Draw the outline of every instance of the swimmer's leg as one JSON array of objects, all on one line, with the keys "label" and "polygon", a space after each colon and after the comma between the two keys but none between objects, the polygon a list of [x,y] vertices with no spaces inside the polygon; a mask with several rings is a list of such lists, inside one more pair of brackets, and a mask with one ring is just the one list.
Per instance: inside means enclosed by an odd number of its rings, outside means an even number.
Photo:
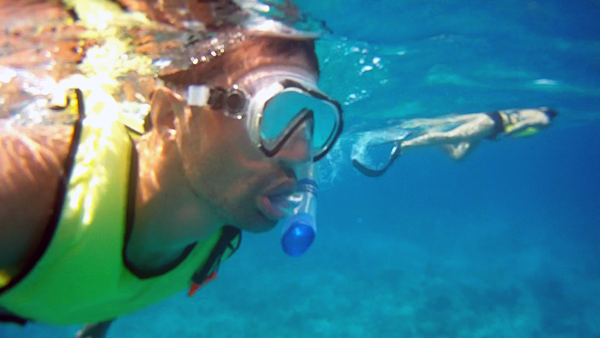
[{"label": "swimmer's leg", "polygon": [[448,131],[429,131],[417,137],[402,142],[402,148],[420,147],[424,146],[439,145],[447,145],[458,144],[464,142],[470,142],[468,143],[478,142],[477,138],[487,126],[486,123],[490,118],[484,114],[474,114],[478,116],[470,116],[468,121],[466,121],[460,125]]},{"label": "swimmer's leg", "polygon": [[453,159],[458,161],[463,159],[475,149],[479,145],[480,141],[473,141],[471,142],[461,142],[456,145],[441,145],[440,147]]},{"label": "swimmer's leg", "polygon": [[422,135],[416,137],[402,142],[402,147],[403,149],[433,145],[448,144],[454,143],[458,141],[455,133],[447,132],[439,132],[427,132]]}]

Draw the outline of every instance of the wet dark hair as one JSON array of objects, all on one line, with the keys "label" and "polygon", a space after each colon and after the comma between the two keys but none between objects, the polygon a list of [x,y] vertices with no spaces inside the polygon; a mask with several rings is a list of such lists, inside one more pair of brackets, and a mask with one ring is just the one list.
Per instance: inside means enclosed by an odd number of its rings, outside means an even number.
[{"label": "wet dark hair", "polygon": [[[186,70],[160,77],[164,82],[166,87],[177,90],[184,90],[190,85],[194,85],[211,83],[216,78],[223,76],[240,75],[254,67],[259,66],[255,61],[259,55],[267,57],[262,59],[268,62],[270,57],[274,58],[289,57],[300,55],[306,57],[309,65],[318,77],[319,73],[319,65],[317,56],[315,50],[315,44],[313,40],[299,40],[269,37],[257,37],[241,42],[240,44],[208,62],[196,65]],[[144,121],[144,128],[147,133],[153,128],[150,114],[148,114]]]},{"label": "wet dark hair", "polygon": [[270,58],[276,59],[301,55],[305,56],[312,71],[319,75],[319,65],[317,56],[315,50],[315,44],[313,40],[300,40],[272,37],[255,37],[239,43],[238,45],[206,63],[195,65],[186,70],[173,74],[166,75],[161,78],[167,87],[178,89],[183,89],[190,85],[211,83],[215,79],[219,77],[240,75],[249,70],[261,65],[257,63],[257,56],[263,56],[263,62],[268,63]]},{"label": "wet dark hair", "polygon": [[558,117],[558,112],[556,110],[549,108],[544,108],[543,107],[542,112],[546,114],[550,120],[554,119],[557,115]]}]

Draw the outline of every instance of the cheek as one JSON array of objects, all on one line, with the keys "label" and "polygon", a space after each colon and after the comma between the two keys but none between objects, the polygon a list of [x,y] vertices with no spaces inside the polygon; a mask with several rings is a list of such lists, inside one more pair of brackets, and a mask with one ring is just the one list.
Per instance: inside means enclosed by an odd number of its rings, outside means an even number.
[{"label": "cheek", "polygon": [[218,131],[218,135],[214,135],[214,148],[223,152],[224,152],[231,162],[235,163],[242,168],[247,167],[251,167],[260,162],[265,162],[265,159],[258,147],[251,142],[244,124],[246,122],[224,117],[226,118],[225,123],[222,124]]},{"label": "cheek", "polygon": [[250,141],[242,121],[230,120],[205,134],[202,140],[203,144],[200,148],[201,152],[197,155],[196,164],[206,172],[202,174],[203,179],[211,180],[219,184],[223,188],[227,187],[230,193],[235,193],[231,190],[248,190],[265,169],[267,164],[264,157],[258,148],[253,145]]},{"label": "cheek", "polygon": [[200,194],[200,188],[219,200],[231,200],[250,199],[262,188],[261,182],[273,169],[271,163],[256,146],[252,144],[247,133],[243,120],[236,120],[214,112],[199,112],[196,123],[191,123],[189,133],[182,142],[186,169],[190,182]]}]

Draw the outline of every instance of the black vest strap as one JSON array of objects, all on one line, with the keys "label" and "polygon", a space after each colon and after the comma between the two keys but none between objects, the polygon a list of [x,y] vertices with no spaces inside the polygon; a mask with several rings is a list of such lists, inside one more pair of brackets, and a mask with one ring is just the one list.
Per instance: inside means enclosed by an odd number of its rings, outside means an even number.
[{"label": "black vest strap", "polygon": [[27,320],[22,318],[11,314],[6,313],[2,313],[1,315],[0,313],[0,323],[13,323],[18,325],[23,326],[29,321]]},{"label": "black vest strap", "polygon": [[[241,243],[241,231],[235,227],[229,226],[224,226],[222,232],[222,234],[209,256],[203,267],[192,276],[192,280],[195,284],[200,285],[204,282],[209,275],[218,270],[220,263],[235,252],[239,247]],[[228,248],[229,250],[228,256],[224,256],[227,250]]]}]

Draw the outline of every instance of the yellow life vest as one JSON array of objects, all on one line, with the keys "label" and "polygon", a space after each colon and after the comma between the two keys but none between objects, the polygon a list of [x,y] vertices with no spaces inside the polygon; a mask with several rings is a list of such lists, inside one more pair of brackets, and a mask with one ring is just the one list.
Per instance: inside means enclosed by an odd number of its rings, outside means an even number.
[{"label": "yellow life vest", "polygon": [[[504,133],[510,134],[510,137],[515,138],[526,137],[531,136],[539,132],[538,128],[530,126],[520,131],[515,133],[511,133],[517,125],[521,119],[518,114],[516,114],[514,110],[506,110],[499,113],[504,114],[506,123],[504,126]],[[516,115],[515,121],[510,117]]]},{"label": "yellow life vest", "polygon": [[140,278],[127,268],[124,259],[124,249],[127,233],[126,223],[132,221],[134,189],[137,178],[135,148],[125,126],[121,123],[112,97],[100,91],[82,91],[78,89],[73,91],[71,102],[82,112],[85,97],[85,117],[79,119],[76,124],[65,176],[69,179],[61,182],[54,215],[44,234],[44,239],[32,263],[0,289],[0,307],[19,317],[37,322],[60,325],[105,321],[140,309],[213,278],[220,263],[232,254],[240,245],[241,235],[239,230],[226,226],[205,241],[197,243],[178,265],[166,273],[155,277]]},{"label": "yellow life vest", "polygon": [[[533,127],[528,127],[523,130],[522,131],[511,134],[510,136],[514,138],[526,137],[534,135],[538,133],[539,131],[537,128]],[[508,126],[511,128],[507,128],[507,132],[509,132],[513,129],[512,127],[514,126]]]}]

